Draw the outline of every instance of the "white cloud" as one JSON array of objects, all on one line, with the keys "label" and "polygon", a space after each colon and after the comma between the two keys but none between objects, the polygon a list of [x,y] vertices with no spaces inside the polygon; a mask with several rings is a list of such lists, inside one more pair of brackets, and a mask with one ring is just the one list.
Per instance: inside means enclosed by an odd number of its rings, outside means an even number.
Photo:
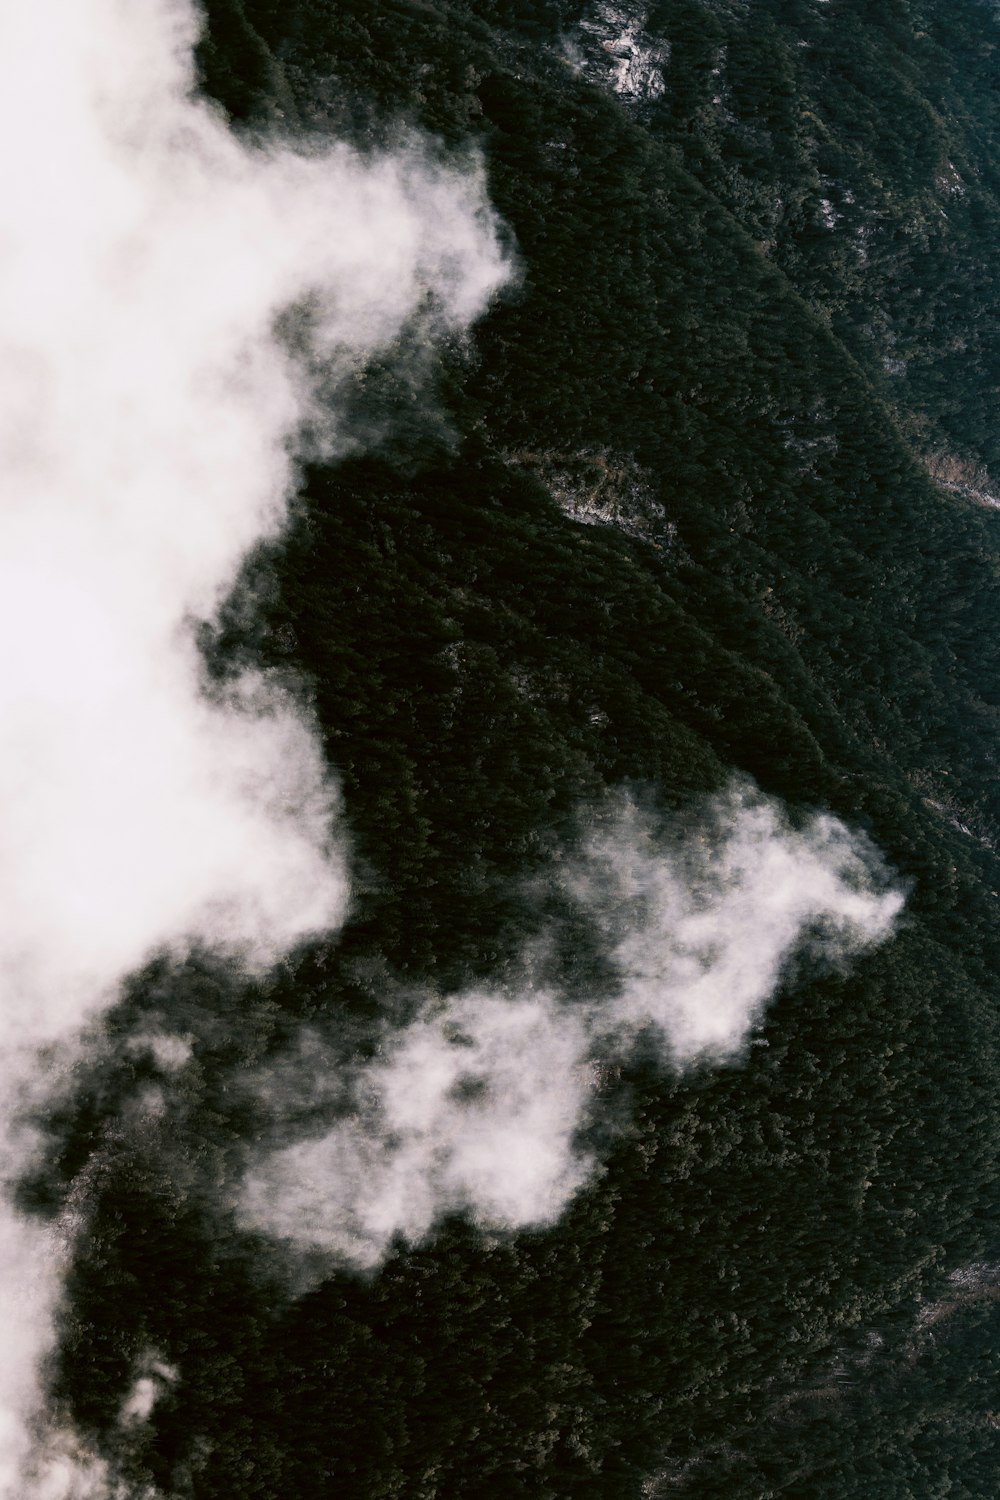
[{"label": "white cloud", "polygon": [[[729,1056],[741,1049],[792,959],[806,951],[837,963],[888,937],[902,904],[873,848],[831,817],[817,816],[795,830],[776,803],[738,782],[689,823],[664,835],[627,796],[612,802],[559,880],[599,931],[618,978],[597,1001],[535,992],[513,997],[481,992],[427,1002],[413,1023],[385,1038],[380,1056],[345,1085],[349,1107],[328,1133],[274,1151],[255,1165],[243,1187],[240,1210],[246,1222],[296,1247],[326,1251],[364,1270],[379,1264],[395,1233],[417,1242],[443,1214],[463,1210],[487,1230],[551,1225],[595,1168],[595,1160],[578,1149],[577,1134],[593,1113],[600,1065],[628,1058],[640,1032],[656,1040],[665,1065]],[[270,1073],[267,1108],[280,1113],[280,1089],[288,1091],[286,1110],[295,1108],[295,1077]],[[299,1073],[298,1090],[311,1090],[311,1074],[323,1069],[313,1047],[311,1066]]]},{"label": "white cloud", "polygon": [[484,1222],[508,1227],[550,1223],[588,1174],[589,1164],[575,1152],[573,1139],[586,1104],[590,1084],[585,1023],[546,994],[513,1001],[484,992],[463,996],[444,1009],[427,1008],[410,1026],[386,1040],[382,1055],[360,1074],[350,1114],[321,1139],[304,1141],[274,1154],[247,1180],[242,1208],[249,1222],[304,1246],[332,1251],[365,1268],[377,1264],[396,1232],[413,1241],[423,1237],[443,1213],[467,1210]]},{"label": "white cloud", "polygon": [[[0,175],[0,774],[0,1115],[10,1117],[31,1047],[70,1034],[113,996],[120,979],[158,950],[206,944],[254,967],[343,919],[347,886],[332,785],[306,708],[276,682],[252,674],[211,695],[205,691],[192,623],[211,616],[231,588],[249,547],[279,532],[294,479],[293,445],[304,424],[332,452],[338,441],[335,418],[318,405],[316,377],[327,394],[418,313],[436,330],[459,329],[481,310],[506,273],[479,174],[436,165],[415,146],[385,157],[237,141],[213,108],[192,98],[195,13],[188,0],[41,0],[0,14],[0,132],[8,145]],[[49,1342],[58,1271],[37,1248],[40,1232],[0,1209],[0,1319],[6,1346],[0,1374],[0,1495],[24,1499],[18,1476],[37,1388],[32,1369]],[[297,305],[296,349],[275,335],[278,318]]]},{"label": "white cloud", "polygon": [[584,858],[567,878],[567,888],[602,930],[621,978],[621,993],[602,1007],[602,1021],[616,1033],[652,1027],[667,1058],[680,1063],[704,1055],[727,1056],[739,1050],[793,955],[806,949],[835,962],[885,938],[902,906],[901,892],[888,886],[876,850],[830,815],[815,816],[794,829],[778,803],[735,781],[679,838],[657,839],[633,802],[622,798],[612,822],[587,840]]},{"label": "white cloud", "polygon": [[149,1418],[159,1397],[178,1381],[178,1371],[160,1358],[154,1350],[147,1350],[138,1364],[136,1375],[129,1393],[121,1407],[119,1423],[127,1428],[145,1423]]}]

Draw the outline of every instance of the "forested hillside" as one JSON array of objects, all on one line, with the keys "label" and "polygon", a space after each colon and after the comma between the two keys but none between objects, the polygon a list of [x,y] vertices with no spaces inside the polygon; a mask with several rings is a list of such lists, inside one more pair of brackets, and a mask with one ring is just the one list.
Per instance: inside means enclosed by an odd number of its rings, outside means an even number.
[{"label": "forested hillside", "polygon": [[[481,160],[515,271],[482,322],[441,344],[420,321],[341,388],[346,451],[303,465],[293,526],[249,561],[243,586],[201,643],[211,679],[248,664],[278,670],[312,696],[349,833],[354,895],[345,928],[263,977],[240,981],[210,955],[148,967],[103,1022],[106,1043],[39,1118],[57,1146],[20,1187],[25,1210],[54,1217],[85,1183],[91,1227],[78,1243],[50,1373],[52,1399],[127,1487],[197,1500],[637,1500],[641,1497],[987,1500],[1000,1462],[1000,630],[1000,13],[985,0],[652,0],[215,0],[211,0],[198,60],[204,87],[240,131],[347,140],[367,152],[420,131],[439,160]],[[421,995],[520,985],[529,951],[544,982],[587,995],[600,988],[608,956],[551,872],[581,843],[581,810],[627,794],[659,829],[674,829],[735,777],[783,805],[794,828],[830,813],[879,849],[906,904],[890,939],[842,964],[805,956],[785,970],[744,1047],[675,1064],[643,1044],[598,1063],[588,1145],[601,1164],[551,1227],[489,1232],[458,1211],[365,1270],[321,1251],[296,1259],[232,1208],[253,1153],[313,1134],[342,1107],[331,1079],[377,1056],[386,1015],[406,1025]],[[264,1111],[247,1078],[283,1078],[306,1033],[325,1049],[293,1111]],[[146,1420],[122,1425],[121,1406],[147,1349],[168,1371]],[[190,1041],[170,1071],[135,1040],[165,1025]],[[169,1071],[158,1115],[145,1121],[136,1101]]]}]

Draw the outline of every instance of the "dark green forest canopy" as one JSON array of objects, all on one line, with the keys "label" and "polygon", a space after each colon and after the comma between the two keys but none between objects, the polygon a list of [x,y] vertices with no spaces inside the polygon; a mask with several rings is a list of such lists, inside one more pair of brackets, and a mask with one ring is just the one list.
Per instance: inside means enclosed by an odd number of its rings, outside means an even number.
[{"label": "dark green forest canopy", "polygon": [[[262,605],[252,629],[236,606],[203,645],[212,671],[250,659],[305,675],[340,783],[359,881],[352,917],[338,941],[241,990],[208,960],[145,973],[108,1021],[112,1047],[47,1123],[62,1144],[57,1166],[24,1185],[24,1203],[50,1212],[87,1160],[101,1156],[93,1234],[75,1262],[52,1381],[76,1424],[133,1479],[197,1499],[630,1500],[643,1496],[985,1497],[993,1494],[1000,1447],[1000,1041],[997,1024],[1000,654],[996,593],[1000,557],[1000,259],[1000,16],[979,1],[655,0],[649,9],[547,0],[210,0],[201,77],[240,129],[281,128],[377,146],[416,126],[446,152],[482,151],[492,197],[515,243],[520,277],[464,346],[437,354],[421,403],[390,359],[357,385],[350,420],[386,436],[368,455],[305,472],[298,518],[284,542],[247,566]],[[777,995],[744,1062],[675,1076],[637,1061],[610,1082],[608,1166],[553,1231],[487,1241],[457,1218],[417,1248],[400,1244],[371,1281],[333,1270],[292,1296],[277,1252],[219,1220],[212,1189],[238,1169],[256,1122],[233,1078],[285,1050],[305,1019],[349,1057],[364,1055],[386,1006],[407,1007],[408,986],[503,982],[541,919],[529,886],[603,789],[634,785],[665,817],[724,784],[735,770],[797,810],[827,809],[873,837],[908,889],[907,915],[893,941],[843,973],[803,969]],[[196,1039],[166,1159],[116,1127],[123,1101],[145,1081],[127,1037],[164,1011]],[[156,1407],[141,1445],[122,1453],[116,1420],[137,1351],[152,1346],[184,1376]],[[635,21],[660,85],[616,93],[609,38]],[[584,984],[596,956],[569,932],[551,960]]]}]

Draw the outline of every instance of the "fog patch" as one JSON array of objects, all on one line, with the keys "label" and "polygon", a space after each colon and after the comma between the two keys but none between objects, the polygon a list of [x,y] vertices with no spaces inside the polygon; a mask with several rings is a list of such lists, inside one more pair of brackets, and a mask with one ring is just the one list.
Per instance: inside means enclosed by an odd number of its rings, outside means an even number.
[{"label": "fog patch", "polygon": [[164,1392],[173,1386],[179,1378],[177,1369],[163,1361],[154,1350],[147,1350],[138,1364],[136,1376],[128,1395],[122,1405],[119,1420],[121,1426],[128,1428],[143,1424],[148,1421],[158,1400]]},{"label": "fog patch", "polygon": [[141,1033],[131,1036],[126,1043],[126,1051],[133,1055],[148,1056],[162,1073],[173,1073],[183,1069],[191,1058],[193,1049],[192,1039],[187,1036],[178,1036],[165,1033]]}]

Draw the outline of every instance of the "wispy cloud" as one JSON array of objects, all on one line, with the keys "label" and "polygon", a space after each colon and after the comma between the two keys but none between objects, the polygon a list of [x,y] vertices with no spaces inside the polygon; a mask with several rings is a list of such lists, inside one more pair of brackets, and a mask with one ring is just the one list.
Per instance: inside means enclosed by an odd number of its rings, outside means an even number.
[{"label": "wispy cloud", "polygon": [[563,879],[570,895],[586,910],[601,933],[620,978],[620,994],[599,1009],[600,1022],[621,1038],[641,1030],[653,1033],[666,1060],[682,1063],[701,1056],[726,1057],[739,1050],[794,955],[814,954],[839,962],[886,937],[903,903],[900,891],[890,888],[875,848],[831,815],[814,816],[795,828],[778,802],[760,795],[750,784],[736,780],[689,824],[657,831],[633,800],[621,798],[612,818],[587,838],[584,857]]},{"label": "wispy cloud", "polygon": [[[364,1270],[379,1264],[395,1235],[419,1241],[445,1213],[464,1211],[486,1229],[511,1229],[552,1224],[599,1163],[578,1147],[579,1134],[598,1106],[596,1085],[603,1066],[630,1058],[640,1037],[655,1046],[665,1067],[731,1057],[740,1050],[795,957],[842,963],[888,936],[903,903],[874,849],[831,816],[817,816],[794,828],[778,804],[737,782],[694,817],[665,830],[626,795],[600,809],[578,855],[560,864],[555,879],[596,930],[613,976],[597,999],[530,989],[519,994],[475,993],[427,1001],[409,1026],[385,1034],[379,1056],[344,1082],[332,1128],[274,1152],[254,1166],[244,1186],[241,1211],[246,1221],[293,1246],[329,1252]],[[335,1061],[314,1049],[280,1079],[289,1111]],[[268,1109],[280,1113],[281,1099],[273,1074]]]},{"label": "wispy cloud", "polygon": [[[506,1226],[550,1223],[587,1176],[589,1164],[574,1150],[574,1139],[590,1093],[587,1024],[547,994],[513,998],[476,992],[459,997],[446,1006],[429,1005],[410,1026],[385,1039],[379,1059],[358,1073],[345,1116],[326,1134],[277,1151],[247,1178],[241,1208],[248,1223],[303,1247],[329,1251],[364,1269],[377,1265],[396,1233],[417,1241],[446,1213],[469,1210],[483,1223]],[[307,1073],[298,1078],[298,1087],[310,1086]]]}]

